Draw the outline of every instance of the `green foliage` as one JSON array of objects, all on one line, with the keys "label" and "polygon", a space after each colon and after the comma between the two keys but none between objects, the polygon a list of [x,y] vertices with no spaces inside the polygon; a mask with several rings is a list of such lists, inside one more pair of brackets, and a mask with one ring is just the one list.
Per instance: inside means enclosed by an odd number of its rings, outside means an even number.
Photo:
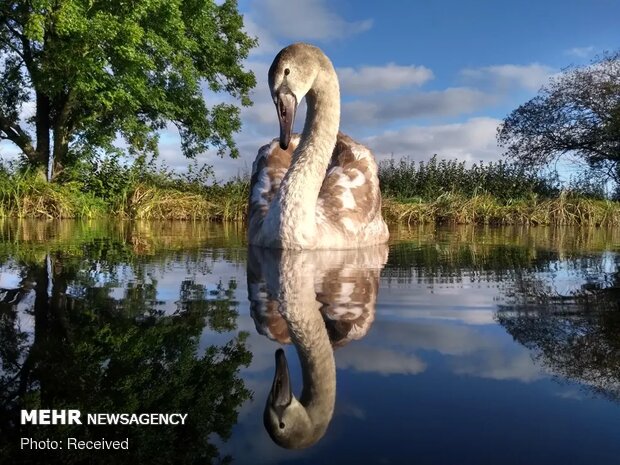
[{"label": "green foliage", "polygon": [[60,185],[47,183],[38,173],[29,171],[19,172],[12,172],[3,167],[0,171],[0,217],[12,216],[20,218],[30,217],[49,218],[93,217],[102,215],[105,211],[105,201],[83,191],[82,186],[79,182],[70,182]]},{"label": "green foliage", "polygon": [[[173,123],[181,135],[183,153],[190,158],[214,146],[220,154],[238,155],[233,135],[240,127],[239,110],[235,104],[223,103],[207,106],[203,92],[226,92],[243,105],[250,105],[249,92],[255,84],[254,75],[243,68],[242,62],[256,42],[243,32],[243,20],[237,9],[237,0],[141,0],[131,1],[40,0],[35,3],[23,0],[9,0],[0,5],[0,89],[0,135],[18,145],[30,162],[45,167],[53,154],[56,175],[71,161],[71,155],[114,150],[113,143],[119,135],[124,139],[132,155],[157,153],[158,132]],[[31,122],[37,128],[33,134],[21,126],[18,117],[21,107],[30,94],[37,101],[36,113]]]},{"label": "green foliage", "polygon": [[[620,203],[603,199],[601,189],[587,177],[574,179],[563,191],[558,190],[552,177],[535,176],[503,162],[477,165],[470,168],[456,161],[438,161],[433,157],[429,162],[418,164],[404,160],[397,164],[392,161],[381,164],[380,172],[383,194],[383,215],[392,223],[571,224],[611,226],[620,226]],[[63,183],[47,183],[34,173],[16,171],[9,166],[0,165],[0,217],[39,218],[86,218],[110,216],[116,218],[140,220],[195,220],[241,222],[246,221],[249,184],[248,178],[238,177],[226,183],[214,182],[209,165],[195,166],[188,173],[178,174],[140,159],[138,163],[126,164],[118,157],[82,160],[63,176]]]},{"label": "green foliage", "polygon": [[606,183],[602,183],[601,180],[605,178],[605,174],[593,169],[589,169],[579,173],[571,178],[567,183],[566,190],[574,196],[584,197],[585,198],[603,200],[609,197],[606,189]]},{"label": "green foliage", "polygon": [[47,183],[37,172],[29,170],[22,171],[10,166],[0,164],[0,217],[39,218],[89,218],[109,215],[129,219],[162,220],[188,220],[243,221],[246,214],[249,183],[247,179],[238,178],[222,184],[214,182],[212,168],[208,165],[193,165],[188,172],[179,174],[171,171],[165,167],[159,167],[141,157],[135,163],[127,163],[119,156],[93,157],[81,160],[59,178],[63,183]]},{"label": "green foliage", "polygon": [[557,182],[554,177],[531,173],[521,167],[501,161],[484,164],[483,162],[467,167],[465,161],[438,159],[436,155],[426,162],[401,159],[398,163],[392,159],[379,164],[379,178],[383,195],[403,200],[417,198],[426,201],[434,201],[443,194],[454,194],[465,197],[486,194],[490,195],[501,201],[511,201],[536,196],[549,197],[558,194]]}]

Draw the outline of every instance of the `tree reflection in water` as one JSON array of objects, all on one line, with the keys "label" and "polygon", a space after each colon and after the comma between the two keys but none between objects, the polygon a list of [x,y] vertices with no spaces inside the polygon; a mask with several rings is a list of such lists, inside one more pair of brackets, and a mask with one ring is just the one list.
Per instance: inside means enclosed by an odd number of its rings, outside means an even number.
[{"label": "tree reflection in water", "polygon": [[410,239],[391,246],[390,258],[383,273],[384,280],[413,280],[432,284],[486,281],[497,283],[503,303],[498,303],[496,319],[514,339],[532,351],[533,358],[560,380],[568,379],[582,383],[591,391],[618,401],[620,395],[620,230],[600,228],[464,228],[454,230],[414,229],[409,231]]},{"label": "tree reflection in water", "polygon": [[497,320],[516,340],[532,351],[535,359],[557,376],[581,382],[592,391],[616,401],[620,401],[620,256],[615,254],[572,260],[573,268],[580,272],[582,282],[577,289],[566,292],[558,290],[534,273],[523,271],[509,287],[508,292],[511,301],[509,305],[501,306],[497,314]]},{"label": "tree reflection in water", "polygon": [[[213,434],[226,439],[236,421],[238,408],[250,395],[239,375],[239,368],[249,364],[251,356],[245,346],[246,334],[241,333],[227,343],[200,350],[199,341],[205,329],[219,332],[235,330],[237,311],[232,295],[233,283],[222,287],[218,297],[208,299],[205,287],[190,280],[182,283],[179,299],[173,312],[164,312],[157,298],[157,282],[145,276],[145,263],[160,261],[163,265],[174,253],[174,243],[161,248],[140,238],[138,251],[133,231],[104,231],[100,237],[93,237],[92,229],[87,237],[72,233],[47,241],[3,241],[0,255],[3,268],[19,272],[22,281],[16,288],[0,290],[0,434],[2,438],[0,454],[8,463],[204,463],[229,461],[231,457],[221,457],[213,443]],[[46,426],[20,425],[20,409],[78,409],[85,413],[188,413],[186,426],[96,426],[80,425]],[[37,451],[19,450],[21,437],[64,441],[68,436],[83,440],[113,440],[129,438],[130,446],[128,451]],[[194,257],[186,237],[180,237],[184,256],[174,256],[175,260],[186,258],[187,266],[202,266],[198,251]],[[132,284],[120,283],[118,273],[133,274]],[[122,298],[113,298],[114,287],[125,287]],[[141,252],[146,245],[149,249],[148,257]]]}]

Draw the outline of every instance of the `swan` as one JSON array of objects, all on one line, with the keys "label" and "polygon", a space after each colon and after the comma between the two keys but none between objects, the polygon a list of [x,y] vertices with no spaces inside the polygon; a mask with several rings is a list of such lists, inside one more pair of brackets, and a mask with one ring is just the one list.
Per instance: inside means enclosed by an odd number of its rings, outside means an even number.
[{"label": "swan", "polygon": [[[389,235],[387,226],[381,215],[381,196],[377,172],[377,165],[370,150],[339,131],[340,115],[340,96],[338,79],[331,61],[319,48],[305,43],[296,43],[286,47],[277,54],[269,70],[268,79],[271,95],[277,110],[281,136],[260,149],[253,164],[248,213],[248,239],[250,244],[274,248],[291,249],[342,249],[355,248],[387,242]],[[302,136],[291,134],[298,104],[305,96],[308,105]]]},{"label": "swan", "polygon": [[317,251],[278,250],[250,246],[248,262],[248,286],[251,314],[259,333],[284,343],[292,342],[296,349],[302,370],[303,388],[299,399],[293,395],[286,356],[281,347],[275,352],[276,366],[273,382],[265,406],[263,418],[266,430],[275,443],[286,448],[304,448],[315,444],[325,433],[333,415],[336,396],[336,369],[333,348],[364,336],[373,322],[380,272],[387,260],[388,246],[384,244],[355,250]]}]

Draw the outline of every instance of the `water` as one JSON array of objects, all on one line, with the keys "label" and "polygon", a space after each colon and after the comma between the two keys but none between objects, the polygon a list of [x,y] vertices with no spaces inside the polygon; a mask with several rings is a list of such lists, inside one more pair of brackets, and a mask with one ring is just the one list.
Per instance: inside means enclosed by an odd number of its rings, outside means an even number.
[{"label": "water", "polygon": [[[574,464],[617,464],[620,449],[620,232],[594,229],[502,228],[393,229],[390,246],[355,252],[278,253],[248,249],[241,228],[186,223],[136,223],[8,222],[0,224],[0,458],[7,463],[263,463]],[[20,425],[19,409],[79,409],[85,421],[87,413],[187,413],[186,425]],[[67,440],[129,440],[129,450],[68,450]],[[62,450],[21,449],[22,439],[57,441]],[[290,392],[306,406],[307,414],[288,396]],[[309,446],[299,450],[284,449],[273,441],[288,446]],[[286,356],[273,357],[280,346]]]}]

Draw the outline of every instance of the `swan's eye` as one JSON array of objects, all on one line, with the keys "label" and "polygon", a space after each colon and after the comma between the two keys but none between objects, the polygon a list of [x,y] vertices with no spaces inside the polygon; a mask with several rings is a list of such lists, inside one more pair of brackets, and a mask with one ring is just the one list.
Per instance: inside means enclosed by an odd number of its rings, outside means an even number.
[{"label": "swan's eye", "polygon": [[291,69],[287,68],[284,70],[284,73],[287,77],[290,73],[290,70]]},{"label": "swan's eye", "polygon": [[282,422],[280,422],[279,425],[280,429],[283,429],[285,426],[286,425]]}]

